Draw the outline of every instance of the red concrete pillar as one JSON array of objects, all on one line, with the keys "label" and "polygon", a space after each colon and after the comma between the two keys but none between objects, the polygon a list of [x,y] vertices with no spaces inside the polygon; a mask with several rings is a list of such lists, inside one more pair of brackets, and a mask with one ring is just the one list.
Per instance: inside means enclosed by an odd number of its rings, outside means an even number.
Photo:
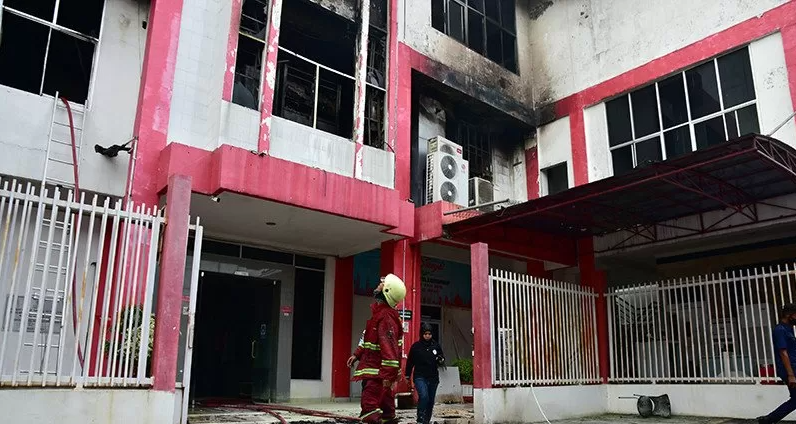
[{"label": "red concrete pillar", "polygon": [[610,370],[608,322],[606,294],[607,288],[607,279],[604,271],[596,269],[592,237],[578,240],[579,269],[580,271],[581,285],[592,287],[598,295],[596,303],[597,344],[599,363],[599,372],[603,383],[607,383]]},{"label": "red concrete pillar", "polygon": [[160,264],[153,352],[152,357],[152,374],[154,378],[154,390],[173,392],[175,388],[179,343],[180,323],[188,238],[191,186],[191,176],[174,175],[169,178],[166,205],[166,220]]},{"label": "red concrete pillar", "polygon": [[490,296],[489,257],[488,246],[484,243],[475,243],[470,246],[471,259],[472,318],[474,333],[474,356],[473,360],[474,374],[474,388],[483,389],[492,387],[492,361],[491,338],[492,318],[490,312]]},{"label": "red concrete pillar", "polygon": [[184,0],[155,0],[151,2],[137,111],[134,126],[133,135],[138,137],[132,187],[132,198],[137,203],[158,204],[157,186],[159,152],[166,147],[176,62],[180,31],[180,24]]},{"label": "red concrete pillar", "polygon": [[526,182],[526,188],[529,201],[540,197],[540,190],[539,175],[540,173],[538,159],[538,151],[536,146],[535,146],[525,151]]},{"label": "red concrete pillar", "polygon": [[405,282],[407,289],[407,295],[403,303],[397,308],[412,311],[412,318],[405,327],[404,346],[404,354],[408,353],[410,345],[418,340],[421,321],[420,317],[421,293],[420,270],[420,246],[416,244],[411,244],[409,240],[383,242],[381,248],[381,272],[383,276],[390,272],[401,278]]},{"label": "red concrete pillar", "polygon": [[532,260],[527,260],[526,264],[527,270],[528,275],[540,278],[550,278],[550,272],[546,270],[544,265],[544,261]]},{"label": "red concrete pillar", "polygon": [[350,380],[351,372],[345,363],[351,354],[353,307],[353,292],[354,264],[353,257],[337,258],[335,268],[334,305],[332,348],[332,398],[350,398]]}]

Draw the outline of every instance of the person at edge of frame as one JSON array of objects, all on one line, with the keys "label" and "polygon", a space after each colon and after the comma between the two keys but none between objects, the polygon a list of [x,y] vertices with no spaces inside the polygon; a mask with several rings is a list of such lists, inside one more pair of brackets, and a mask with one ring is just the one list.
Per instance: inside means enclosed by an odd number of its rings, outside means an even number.
[{"label": "person at edge of frame", "polygon": [[796,375],[793,373],[796,368],[796,336],[794,333],[794,327],[796,324],[796,303],[791,303],[783,306],[780,315],[780,321],[774,328],[772,334],[773,344],[775,352],[775,360],[777,376],[786,384],[789,392],[789,399],[769,414],[757,418],[758,424],[775,424],[783,419],[796,409]]}]

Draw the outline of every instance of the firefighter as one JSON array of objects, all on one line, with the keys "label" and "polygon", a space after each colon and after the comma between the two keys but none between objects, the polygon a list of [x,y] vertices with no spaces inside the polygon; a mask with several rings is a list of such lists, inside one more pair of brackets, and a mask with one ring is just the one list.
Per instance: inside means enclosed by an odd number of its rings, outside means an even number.
[{"label": "firefighter", "polygon": [[371,305],[372,317],[367,321],[365,330],[356,351],[347,361],[347,366],[352,367],[356,361],[360,361],[354,373],[353,381],[362,381],[362,393],[360,418],[366,423],[397,424],[393,386],[400,374],[401,345],[403,336],[403,330],[399,315],[395,308],[406,296],[406,288],[404,282],[398,277],[389,273],[380,283],[374,291],[375,302]]}]

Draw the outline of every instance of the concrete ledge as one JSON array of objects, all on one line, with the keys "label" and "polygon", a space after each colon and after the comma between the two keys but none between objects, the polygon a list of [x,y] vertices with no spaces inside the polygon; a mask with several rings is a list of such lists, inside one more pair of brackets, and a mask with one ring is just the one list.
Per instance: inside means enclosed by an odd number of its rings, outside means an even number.
[{"label": "concrete ledge", "polygon": [[475,422],[480,424],[507,423],[528,423],[544,421],[544,417],[534,398],[534,393],[548,419],[552,421],[606,414],[607,410],[606,393],[606,386],[600,385],[588,386],[533,387],[508,388],[474,389]]},{"label": "concrete ledge", "polygon": [[51,389],[34,388],[30,389],[0,389],[0,411],[2,411],[2,422],[18,424],[54,424],[121,423],[162,424],[172,424],[178,422],[177,397],[176,393],[160,392],[143,389],[110,390],[104,389]]}]

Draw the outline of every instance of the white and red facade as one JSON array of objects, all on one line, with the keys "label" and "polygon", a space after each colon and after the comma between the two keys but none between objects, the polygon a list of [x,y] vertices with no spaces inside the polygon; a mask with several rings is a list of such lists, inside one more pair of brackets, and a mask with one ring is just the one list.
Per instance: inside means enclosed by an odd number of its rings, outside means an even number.
[{"label": "white and red facade", "polygon": [[[691,1],[658,2],[554,2],[545,6],[519,1],[516,10],[517,72],[510,72],[432,27],[429,1],[388,0],[385,148],[378,149],[362,143],[367,48],[356,49],[354,126],[351,139],[333,138],[274,115],[275,83],[284,0],[270,0],[258,109],[247,109],[232,102],[243,0],[152,0],[145,31],[138,25],[134,0],[107,0],[103,24],[108,46],[97,53],[92,107],[83,148],[137,136],[137,152],[129,190],[134,201],[155,205],[177,190],[181,209],[202,217],[206,238],[325,258],[321,378],[316,380],[285,379],[284,400],[346,399],[355,395],[345,363],[356,342],[366,298],[354,295],[355,255],[380,248],[380,273],[394,272],[408,284],[405,308],[415,311],[404,346],[416,340],[420,324],[423,258],[432,257],[471,266],[471,306],[450,311],[467,334],[456,340],[473,344],[477,417],[484,422],[536,420],[538,415],[521,411],[527,404],[527,389],[508,390],[506,408],[499,405],[502,389],[492,389],[488,268],[495,267],[531,275],[585,282],[602,294],[611,282],[611,253],[595,259],[596,239],[565,240],[539,232],[475,232],[465,239],[446,240],[443,226],[462,217],[444,214],[458,207],[445,203],[419,204],[413,201],[420,114],[419,97],[453,90],[452,103],[464,97],[529,128],[520,143],[494,155],[496,192],[520,202],[539,198],[546,190],[541,170],[566,162],[569,188],[612,176],[604,102],[741,47],[750,46],[761,132],[770,130],[796,109],[796,2],[783,0],[716,2],[706,5]],[[555,409],[553,417],[624,411],[607,385],[547,389],[542,404],[555,405],[559,396],[586,396],[590,401]],[[129,166],[100,161],[86,152],[79,168],[87,190],[115,196],[122,196]],[[174,382],[180,334],[172,332],[156,341],[153,391],[180,394]],[[10,128],[26,114],[45,120],[49,104],[36,95],[0,86],[2,103],[26,112],[0,114],[0,127]],[[0,134],[0,149],[8,148],[39,164],[43,161],[41,145],[25,146],[21,138],[41,139],[43,129],[30,122]],[[601,377],[607,384],[609,365],[607,313],[604,296],[598,302],[596,319]],[[0,174],[35,180],[40,167],[24,167],[9,157],[0,160]],[[166,289],[161,287],[159,304],[184,301],[176,278]],[[348,13],[362,34],[357,8],[370,3],[339,1],[340,16]],[[796,148],[796,124],[789,122],[774,136]],[[728,242],[732,229],[705,241],[702,249]],[[127,69],[117,77],[125,83],[114,100],[116,66]],[[624,274],[629,279],[653,279],[654,271]],[[664,248],[655,244],[640,255],[661,255],[659,249],[674,249],[671,242]],[[132,35],[117,28],[124,17],[137,32]],[[140,74],[129,73],[137,52],[141,54]],[[130,65],[124,67],[111,58],[114,47]],[[759,233],[773,236],[777,229],[764,225]],[[176,410],[158,422],[169,422],[180,417]],[[128,46],[145,36],[140,52]],[[762,409],[778,395],[765,394]],[[714,412],[689,405],[697,414]],[[337,2],[312,1],[326,8]],[[163,255],[184,256],[178,249]]]}]

